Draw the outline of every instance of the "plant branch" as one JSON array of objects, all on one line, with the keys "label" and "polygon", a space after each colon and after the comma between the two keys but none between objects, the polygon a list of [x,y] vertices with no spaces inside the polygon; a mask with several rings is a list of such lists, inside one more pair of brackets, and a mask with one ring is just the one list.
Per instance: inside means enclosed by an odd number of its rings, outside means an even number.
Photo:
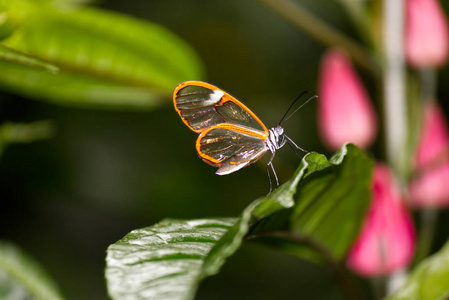
[{"label": "plant branch", "polygon": [[434,238],[435,234],[435,230],[437,222],[438,211],[435,209],[425,209],[420,212],[421,222],[418,239],[418,246],[414,261],[414,265],[418,264],[425,258],[429,255]]},{"label": "plant branch", "polygon": [[337,31],[323,21],[318,18],[299,5],[294,3],[290,0],[258,0],[261,2],[298,28],[305,32],[312,37],[327,46],[331,47],[342,48],[350,55],[353,60],[361,66],[377,74],[377,64],[370,52],[355,41],[349,37]]}]

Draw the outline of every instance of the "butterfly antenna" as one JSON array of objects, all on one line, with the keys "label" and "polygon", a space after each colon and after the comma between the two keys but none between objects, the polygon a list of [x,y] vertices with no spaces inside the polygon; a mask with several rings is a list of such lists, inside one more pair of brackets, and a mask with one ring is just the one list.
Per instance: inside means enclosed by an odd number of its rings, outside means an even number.
[{"label": "butterfly antenna", "polygon": [[305,91],[301,93],[291,104],[279,122],[278,125],[281,125],[291,109],[295,104],[304,94],[308,93],[308,91]]},{"label": "butterfly antenna", "polygon": [[303,95],[307,93],[307,91],[304,91],[294,100],[290,106],[287,111],[282,118],[278,125],[279,125],[283,124],[281,123],[287,120],[293,115],[300,109],[304,106],[309,102],[319,97],[316,95],[313,96],[308,99],[291,113],[291,114],[288,115],[289,112],[294,105]]}]

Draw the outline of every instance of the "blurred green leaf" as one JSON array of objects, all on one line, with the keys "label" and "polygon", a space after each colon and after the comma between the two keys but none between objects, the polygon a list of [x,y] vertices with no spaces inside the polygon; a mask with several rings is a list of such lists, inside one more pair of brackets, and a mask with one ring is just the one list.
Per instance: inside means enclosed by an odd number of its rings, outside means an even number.
[{"label": "blurred green leaf", "polygon": [[53,73],[57,73],[59,69],[57,66],[53,65],[41,60],[35,58],[10,48],[0,44],[0,60],[4,60],[21,64],[32,67],[42,68],[48,71]]},{"label": "blurred green leaf", "polygon": [[[249,205],[238,219],[209,219],[185,221],[181,220],[166,220],[147,228],[132,231],[122,239],[108,248],[106,262],[106,278],[110,297],[114,299],[140,299],[144,298],[163,299],[192,299],[200,281],[206,277],[218,273],[225,260],[239,248],[250,226],[273,213],[294,206],[293,196],[296,190],[296,186],[306,173],[308,169],[320,169],[316,166],[312,166],[304,159],[291,179],[266,197],[259,198]],[[305,157],[322,157],[314,153],[310,153]]]},{"label": "blurred green leaf", "polygon": [[1,62],[2,73],[0,77],[0,86],[11,91],[34,98],[51,101],[62,105],[91,106],[109,108],[151,109],[160,104],[160,100],[170,98],[173,89],[180,82],[191,79],[202,79],[202,67],[198,58],[192,49],[184,42],[162,26],[120,14],[91,8],[79,8],[75,6],[63,9],[46,1],[15,0],[11,2],[0,0],[0,5],[10,22],[16,24],[17,29],[2,43],[6,46],[59,67],[61,71],[57,74],[47,74],[41,70],[9,62]]},{"label": "blurred green leaf", "polygon": [[45,121],[38,121],[30,123],[5,123],[0,126],[0,155],[8,144],[15,143],[29,143],[38,140],[50,138],[54,135],[55,129],[54,124],[50,121],[43,120]]},{"label": "blurred green leaf", "polygon": [[394,294],[387,298],[387,300],[443,300],[449,298],[449,242],[447,242],[445,246],[438,252],[420,263],[412,272],[405,284],[397,290]]},{"label": "blurred green leaf", "polygon": [[37,262],[33,260],[24,253],[16,246],[8,242],[0,241],[0,299],[8,300],[19,300],[40,299],[44,300],[63,299],[53,281]]},{"label": "blurred green leaf", "polygon": [[[361,226],[371,198],[371,181],[373,162],[364,152],[353,145],[347,143],[329,161],[323,156],[306,156],[305,160],[311,165],[319,167],[312,173],[307,173],[305,179],[299,187],[296,195],[297,203],[293,209],[274,214],[253,228],[251,234],[255,237],[262,237],[261,241],[281,249],[287,253],[317,262],[322,262],[323,258],[327,261],[336,261],[343,258],[359,232]],[[321,164],[316,160],[321,158]]]}]

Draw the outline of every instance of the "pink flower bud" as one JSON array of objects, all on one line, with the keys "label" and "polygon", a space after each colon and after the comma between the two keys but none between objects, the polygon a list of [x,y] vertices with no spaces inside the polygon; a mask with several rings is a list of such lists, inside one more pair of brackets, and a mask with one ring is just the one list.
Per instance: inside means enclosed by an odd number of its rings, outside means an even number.
[{"label": "pink flower bud", "polygon": [[440,208],[449,206],[449,131],[443,113],[437,104],[433,103],[429,103],[425,108],[425,112],[423,122],[423,126],[416,154],[416,173],[410,183],[410,201],[413,206],[424,208]]},{"label": "pink flower bud", "polygon": [[430,169],[426,170],[421,174],[414,178],[410,185],[410,201],[413,206],[419,208],[441,208],[449,206],[449,161],[447,161],[442,164],[434,166]]},{"label": "pink flower bud", "polygon": [[437,67],[442,65],[447,61],[449,47],[448,38],[448,25],[441,7],[436,0],[406,0],[406,13],[405,36],[405,50],[407,59],[410,64],[416,67],[421,68]]},{"label": "pink flower bud", "polygon": [[399,188],[387,166],[382,164],[376,164],[374,171],[372,190],[372,201],[361,232],[349,254],[347,262],[349,267],[356,272],[365,276],[377,276],[389,274],[405,267],[409,264],[413,256],[415,241],[415,234],[412,220],[407,210],[404,205],[402,196]]},{"label": "pink flower bud", "polygon": [[335,50],[330,50],[323,57],[321,64],[319,83],[318,113],[319,127],[321,138],[326,145],[334,150],[339,149],[345,142],[352,142],[360,147],[365,148],[371,145],[377,133],[377,121],[374,109],[366,92],[346,55],[339,51]]},{"label": "pink flower bud", "polygon": [[449,133],[443,112],[439,106],[435,103],[430,103],[425,106],[424,111],[423,124],[417,149],[416,156],[416,168],[422,168],[430,164],[445,152],[449,150]]}]

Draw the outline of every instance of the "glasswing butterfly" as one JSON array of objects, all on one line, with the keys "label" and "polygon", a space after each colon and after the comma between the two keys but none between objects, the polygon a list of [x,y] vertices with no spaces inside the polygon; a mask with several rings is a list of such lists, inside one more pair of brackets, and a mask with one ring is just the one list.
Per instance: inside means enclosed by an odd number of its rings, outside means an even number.
[{"label": "glasswing butterfly", "polygon": [[317,96],[311,97],[286,118],[288,112],[304,93],[299,96],[292,104],[276,127],[268,129],[255,114],[242,103],[228,93],[213,85],[199,81],[188,81],[178,84],[173,93],[173,99],[175,108],[182,120],[190,129],[199,134],[196,144],[196,150],[203,161],[218,168],[216,175],[226,175],[234,172],[258,160],[270,149],[271,157],[267,165],[267,169],[270,182],[270,193],[272,189],[270,167],[274,175],[278,187],[279,181],[272,162],[276,151],[288,143],[296,153],[296,150],[306,151],[295,144],[288,136],[284,134],[284,130],[281,126],[282,121],[286,120],[305,104]]}]

